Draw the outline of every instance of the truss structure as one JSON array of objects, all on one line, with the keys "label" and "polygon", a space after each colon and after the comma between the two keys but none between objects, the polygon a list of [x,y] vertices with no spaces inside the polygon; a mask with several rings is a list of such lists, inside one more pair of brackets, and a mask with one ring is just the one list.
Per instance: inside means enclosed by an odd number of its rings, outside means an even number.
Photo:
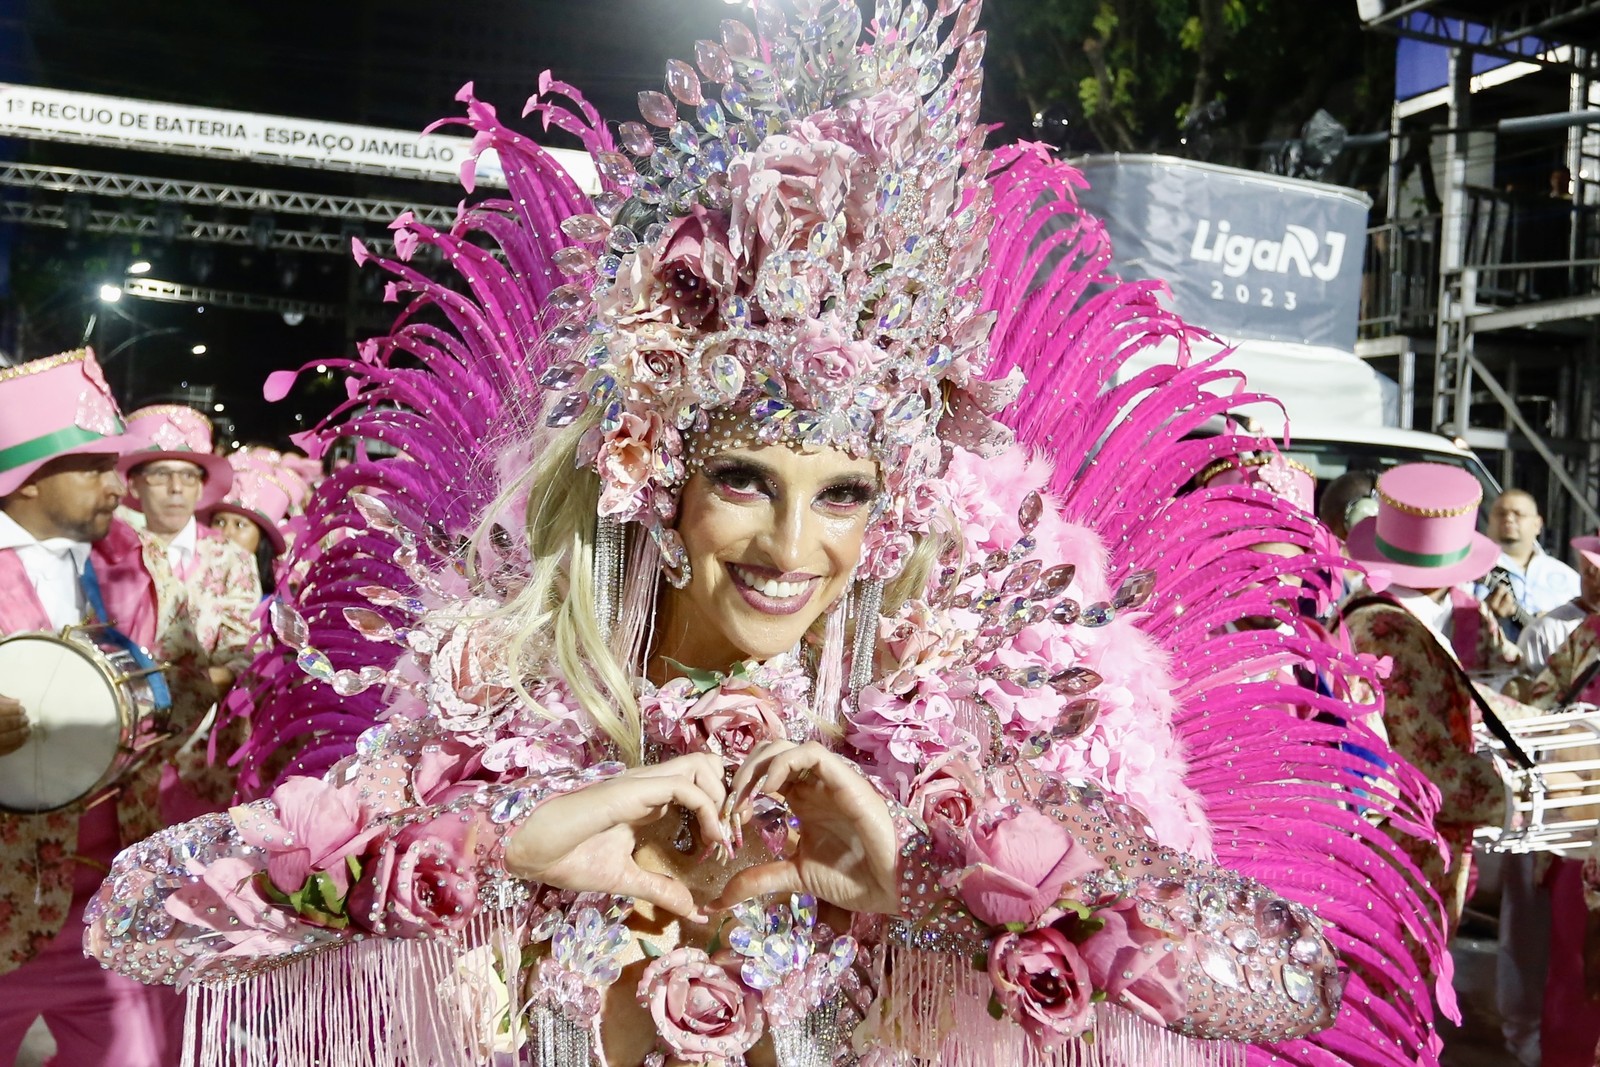
[{"label": "truss structure", "polygon": [[1575,59],[1568,50],[1551,47],[1559,45],[1576,45],[1593,54],[1591,46],[1600,35],[1600,0],[1372,0],[1370,12],[1367,3],[1360,4],[1367,25],[1406,37],[1510,60],[1571,69],[1581,64],[1592,68],[1596,61],[1591,54],[1581,54]]},{"label": "truss structure", "polygon": [[123,296],[163,302],[203,305],[282,314],[301,314],[307,317],[326,319],[341,319],[345,317],[345,309],[339,306],[284,297],[229,291],[147,278],[129,278],[121,285]]}]

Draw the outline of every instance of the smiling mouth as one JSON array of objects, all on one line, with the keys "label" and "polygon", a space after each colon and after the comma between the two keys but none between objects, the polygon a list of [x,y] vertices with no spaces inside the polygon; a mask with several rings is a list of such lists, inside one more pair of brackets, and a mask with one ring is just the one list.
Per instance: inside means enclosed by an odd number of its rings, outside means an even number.
[{"label": "smiling mouth", "polygon": [[726,568],[736,589],[753,608],[766,614],[785,615],[799,611],[807,604],[820,580],[816,575],[780,575],[764,568],[754,568],[726,562]]}]

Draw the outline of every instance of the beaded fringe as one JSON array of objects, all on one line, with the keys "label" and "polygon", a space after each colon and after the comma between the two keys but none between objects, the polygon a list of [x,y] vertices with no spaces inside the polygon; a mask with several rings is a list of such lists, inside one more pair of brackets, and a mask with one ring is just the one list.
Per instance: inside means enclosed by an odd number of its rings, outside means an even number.
[{"label": "beaded fringe", "polygon": [[374,938],[317,953],[226,985],[194,985],[188,989],[182,1067],[480,1067],[493,1061],[488,1023],[464,1004],[456,1005],[442,995],[468,947],[517,940],[509,911],[477,917],[462,937],[422,940]]},{"label": "beaded fringe", "polygon": [[882,983],[877,1030],[888,1046],[901,1050],[886,1061],[898,1067],[910,1067],[915,1060],[947,1067],[1246,1067],[1246,1047],[1242,1044],[1185,1037],[1149,1023],[1126,1010],[1107,1004],[1096,1005],[1092,1043],[1073,1041],[1052,1047],[1038,1047],[1010,1020],[995,1020],[988,1012],[991,984],[963,955],[890,946],[887,967]]}]

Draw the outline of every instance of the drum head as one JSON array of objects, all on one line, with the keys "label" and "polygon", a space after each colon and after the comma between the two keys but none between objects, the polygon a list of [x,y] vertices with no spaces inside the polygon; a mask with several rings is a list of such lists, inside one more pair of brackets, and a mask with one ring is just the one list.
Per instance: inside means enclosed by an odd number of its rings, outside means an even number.
[{"label": "drum head", "polygon": [[33,732],[22,748],[0,759],[0,806],[13,811],[45,811],[65,806],[93,790],[114,764],[123,738],[122,713],[111,683],[89,651],[52,635],[22,635],[0,642],[0,693],[18,699],[27,714]]}]

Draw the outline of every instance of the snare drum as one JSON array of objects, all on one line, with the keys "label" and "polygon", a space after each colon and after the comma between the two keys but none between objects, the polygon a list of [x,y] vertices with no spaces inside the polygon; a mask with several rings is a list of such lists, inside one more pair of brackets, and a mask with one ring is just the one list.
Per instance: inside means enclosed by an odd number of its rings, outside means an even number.
[{"label": "snare drum", "polygon": [[31,727],[28,740],[19,750],[0,758],[0,810],[16,813],[38,813],[60,809],[106,793],[139,764],[143,754],[164,739],[148,677],[161,668],[141,669],[127,650],[96,644],[94,626],[67,629],[62,635],[29,632],[0,639],[0,691],[22,703]]},{"label": "snare drum", "polygon": [[1504,745],[1480,724],[1476,728],[1480,751],[1490,759],[1507,791],[1506,817],[1503,826],[1478,828],[1475,843],[1491,851],[1510,852],[1550,851],[1577,856],[1600,838],[1600,708],[1586,704],[1576,704],[1548,713],[1504,722],[1514,739],[1537,762],[1531,769],[1508,757]]}]

